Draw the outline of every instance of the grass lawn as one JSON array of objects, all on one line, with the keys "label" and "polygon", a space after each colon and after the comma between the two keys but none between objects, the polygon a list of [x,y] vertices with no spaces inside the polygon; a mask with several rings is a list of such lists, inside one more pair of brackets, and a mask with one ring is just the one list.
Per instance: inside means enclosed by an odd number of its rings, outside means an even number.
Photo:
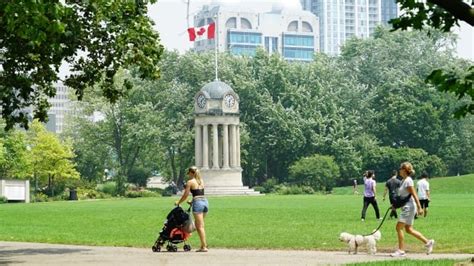
[{"label": "grass lawn", "polygon": [[[210,213],[206,220],[206,228],[210,247],[246,248],[259,249],[298,249],[345,250],[346,246],[338,241],[338,234],[343,231],[362,234],[368,233],[378,226],[373,210],[369,208],[365,222],[359,221],[362,202],[361,195],[314,195],[286,196],[270,195],[258,197],[209,197]],[[118,199],[91,201],[39,203],[29,204],[0,204],[0,240],[95,245],[151,247],[160,229],[167,214],[172,208],[176,197],[162,198]],[[474,225],[474,193],[465,192],[473,189],[474,174],[456,179],[457,184],[449,194],[445,191],[439,193],[435,188],[444,181],[451,184],[452,180],[444,179],[432,180],[432,201],[428,218],[421,218],[415,221],[415,228],[427,236],[436,240],[435,252],[474,253]],[[382,239],[377,247],[382,251],[392,251],[396,246],[395,220],[387,220],[381,230]],[[407,252],[423,252],[422,244],[412,237],[407,236]],[[383,190],[379,189],[379,203],[383,214],[389,203],[380,201]],[[198,235],[191,237],[191,243],[194,247],[198,246]]]}]

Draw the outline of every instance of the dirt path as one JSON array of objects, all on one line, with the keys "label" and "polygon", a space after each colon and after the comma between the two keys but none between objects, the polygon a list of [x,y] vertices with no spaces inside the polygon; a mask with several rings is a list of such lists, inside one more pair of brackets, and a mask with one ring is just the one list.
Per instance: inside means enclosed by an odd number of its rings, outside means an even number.
[{"label": "dirt path", "polygon": [[[0,242],[0,265],[111,265],[194,265],[283,265],[338,265],[346,263],[370,261],[393,260],[388,254],[381,253],[374,256],[369,256],[364,253],[357,255],[349,255],[343,252],[301,251],[277,250],[248,250],[212,249],[208,253],[184,252],[170,253],[166,252],[154,253],[149,249],[138,248],[82,246],[13,242]],[[430,255],[422,254],[407,254],[407,258],[414,259],[436,259],[447,258],[465,260],[472,258],[474,254],[434,254]]]}]

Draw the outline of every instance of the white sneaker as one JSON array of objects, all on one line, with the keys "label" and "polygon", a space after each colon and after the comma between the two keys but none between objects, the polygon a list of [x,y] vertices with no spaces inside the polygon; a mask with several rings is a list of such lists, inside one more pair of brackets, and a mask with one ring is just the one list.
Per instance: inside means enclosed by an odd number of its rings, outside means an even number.
[{"label": "white sneaker", "polygon": [[362,218],[361,221],[364,222],[366,220]]},{"label": "white sneaker", "polygon": [[426,250],[427,255],[431,254],[433,249],[433,247],[435,243],[436,242],[432,239],[431,240],[430,239],[426,245],[425,245],[427,252]]},{"label": "white sneaker", "polygon": [[405,257],[406,253],[405,255],[405,252],[398,249],[395,251],[396,252],[390,254],[391,257]]}]

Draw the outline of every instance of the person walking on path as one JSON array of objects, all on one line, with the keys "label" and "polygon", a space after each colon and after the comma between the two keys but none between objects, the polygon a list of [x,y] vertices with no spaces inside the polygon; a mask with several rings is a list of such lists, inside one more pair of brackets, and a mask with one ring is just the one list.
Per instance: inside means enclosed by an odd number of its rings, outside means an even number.
[{"label": "person walking on path", "polygon": [[425,244],[426,252],[429,256],[432,252],[435,241],[432,239],[429,240],[419,232],[413,228],[415,214],[418,212],[421,216],[422,211],[418,197],[414,187],[414,183],[411,177],[415,172],[411,163],[409,162],[405,162],[400,165],[399,174],[402,178],[402,183],[398,191],[398,195],[405,198],[411,195],[410,199],[408,201],[402,208],[399,219],[396,226],[396,230],[398,239],[398,249],[390,255],[393,257],[405,257],[405,250],[404,235],[403,228],[409,234],[410,234]]},{"label": "person walking on path", "polygon": [[424,171],[421,176],[421,178],[417,183],[417,193],[423,213],[424,217],[428,216],[427,215],[430,199],[430,190],[429,183],[427,179],[429,178],[428,174]]},{"label": "person walking on path", "polygon": [[[385,184],[385,188],[383,196],[383,200],[384,202],[386,197],[387,191],[389,194],[389,198],[391,206],[393,204],[395,200],[395,196],[397,195],[401,182],[397,177],[397,171],[393,169],[392,176]],[[396,210],[393,206],[390,214],[390,218],[398,218]]]},{"label": "person walking on path", "polygon": [[185,190],[182,196],[175,204],[178,205],[186,200],[191,192],[193,197],[192,201],[188,201],[192,208],[193,214],[195,221],[196,229],[200,238],[201,246],[196,252],[207,252],[208,250],[204,225],[204,219],[209,209],[209,205],[208,201],[204,196],[204,183],[197,167],[194,166],[189,168],[187,173],[189,178],[186,184]]},{"label": "person walking on path", "polygon": [[376,199],[376,181],[373,179],[375,178],[374,171],[370,170],[371,171],[367,171],[365,176],[364,177],[364,190],[363,207],[361,215],[361,221],[365,221],[366,213],[369,204],[371,204],[375,210],[376,218],[380,220],[380,214],[378,206]]}]

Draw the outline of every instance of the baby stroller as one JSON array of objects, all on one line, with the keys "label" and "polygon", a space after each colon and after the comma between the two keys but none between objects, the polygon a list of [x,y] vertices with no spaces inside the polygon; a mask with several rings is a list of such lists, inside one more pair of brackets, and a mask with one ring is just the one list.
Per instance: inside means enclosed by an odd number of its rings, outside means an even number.
[{"label": "baby stroller", "polygon": [[185,242],[191,234],[182,229],[184,224],[190,217],[190,208],[186,213],[181,207],[177,206],[167,215],[164,225],[157,239],[152,247],[152,252],[160,252],[163,245],[167,242],[166,248],[168,252],[176,252],[178,249],[177,244],[184,242],[184,246],[183,247],[184,251],[191,251],[191,246]]}]

